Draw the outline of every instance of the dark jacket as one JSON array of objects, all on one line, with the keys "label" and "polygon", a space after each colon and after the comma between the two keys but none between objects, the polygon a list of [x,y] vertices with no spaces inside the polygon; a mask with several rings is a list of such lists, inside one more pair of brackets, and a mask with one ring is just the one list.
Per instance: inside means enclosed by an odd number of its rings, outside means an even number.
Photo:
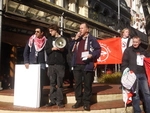
[{"label": "dark jacket", "polygon": [[[90,34],[89,33],[88,40],[87,49],[89,52],[89,54],[92,54],[92,58],[87,60],[85,63],[86,66],[85,67],[84,71],[94,71],[94,61],[95,63],[100,56],[101,50],[101,48],[96,38],[94,37]],[[73,67],[76,66],[76,53],[74,50],[72,58],[72,65]],[[80,42],[80,40],[77,41],[73,40],[70,46],[72,46],[70,48],[72,49],[75,43]],[[89,50],[92,49],[93,49],[93,51]]]},{"label": "dark jacket", "polygon": [[145,55],[143,56],[148,57],[149,56],[145,50],[141,47],[139,46],[138,48],[134,48],[132,45],[131,47],[129,47],[125,50],[123,55],[121,67],[121,71],[123,72],[126,67],[127,69],[127,67],[131,70],[136,74],[145,73],[145,71],[144,66],[138,66],[136,60],[137,56],[137,52],[141,54],[139,55]]},{"label": "dark jacket", "polygon": [[53,64],[61,65],[65,65],[66,64],[66,60],[67,50],[65,46],[64,51],[58,51],[60,50],[52,51],[53,45],[53,41],[57,40],[56,39],[55,37],[50,36],[47,41],[46,44],[45,48],[47,56],[47,64],[50,65],[55,65]]},{"label": "dark jacket", "polygon": [[40,52],[39,50],[38,55],[36,58],[36,53],[34,44],[33,42],[31,49],[28,45],[28,41],[25,47],[23,55],[24,59],[24,63],[34,64],[45,63],[45,56],[44,47]]}]

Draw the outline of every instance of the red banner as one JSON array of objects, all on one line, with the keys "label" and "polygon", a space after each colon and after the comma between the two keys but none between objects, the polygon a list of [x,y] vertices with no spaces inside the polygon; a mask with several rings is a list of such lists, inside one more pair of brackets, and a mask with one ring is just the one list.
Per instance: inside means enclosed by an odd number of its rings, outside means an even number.
[{"label": "red banner", "polygon": [[121,64],[122,60],[122,51],[121,46],[122,48],[121,43],[121,38],[117,38],[119,37],[115,38],[111,38],[107,39],[99,40],[98,41],[101,47],[101,55],[97,60],[97,64]]},{"label": "red banner", "polygon": [[150,58],[144,58],[144,64],[146,72],[148,83],[149,87],[150,85]]}]

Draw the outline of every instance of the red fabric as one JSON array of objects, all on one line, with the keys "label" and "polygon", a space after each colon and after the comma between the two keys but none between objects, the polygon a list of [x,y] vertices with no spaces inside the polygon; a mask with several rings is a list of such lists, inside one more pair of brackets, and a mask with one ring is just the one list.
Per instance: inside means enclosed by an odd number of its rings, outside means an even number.
[{"label": "red fabric", "polygon": [[133,93],[130,92],[128,93],[127,94],[128,99],[127,97],[127,103],[125,104],[130,104],[132,101],[131,97],[132,98],[133,97]]},{"label": "red fabric", "polygon": [[123,89],[122,90],[122,94],[124,95],[122,95],[124,103],[125,103],[125,107],[128,107],[126,106],[132,102],[132,98],[134,94],[134,93],[127,91],[129,90]]},{"label": "red fabric", "polygon": [[34,43],[36,51],[41,51],[44,47],[46,43],[46,37],[44,36],[41,38],[40,39],[35,36],[37,35],[32,35],[29,40],[29,44],[28,44],[30,48],[32,46],[33,42],[34,39]]},{"label": "red fabric", "polygon": [[150,86],[150,58],[144,58],[144,64],[145,68],[148,81],[148,85]]},{"label": "red fabric", "polygon": [[98,40],[98,41],[100,45],[102,50],[101,51],[101,56],[98,58],[96,63],[99,64],[121,64],[122,60],[122,53],[121,38],[116,37],[118,38],[111,38],[100,40]]},{"label": "red fabric", "polygon": [[40,38],[42,39],[37,38],[33,39],[35,40],[35,46],[36,44],[38,51],[41,47],[42,48],[46,41],[46,38],[44,37]]}]

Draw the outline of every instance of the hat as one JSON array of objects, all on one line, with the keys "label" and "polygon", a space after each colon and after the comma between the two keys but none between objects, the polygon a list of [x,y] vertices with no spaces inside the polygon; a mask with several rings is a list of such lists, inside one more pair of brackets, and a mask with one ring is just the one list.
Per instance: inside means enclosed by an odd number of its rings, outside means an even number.
[{"label": "hat", "polygon": [[73,33],[69,36],[74,37],[77,35],[74,33]]}]

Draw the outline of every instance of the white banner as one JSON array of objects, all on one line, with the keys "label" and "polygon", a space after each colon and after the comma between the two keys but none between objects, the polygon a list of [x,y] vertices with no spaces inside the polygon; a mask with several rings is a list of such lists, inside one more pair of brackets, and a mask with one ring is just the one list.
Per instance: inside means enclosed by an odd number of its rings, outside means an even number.
[{"label": "white banner", "polygon": [[24,64],[19,64],[15,65],[15,76],[14,93],[14,105],[21,106],[36,108],[40,107],[40,64],[33,64],[29,65],[29,69],[26,69]]}]

